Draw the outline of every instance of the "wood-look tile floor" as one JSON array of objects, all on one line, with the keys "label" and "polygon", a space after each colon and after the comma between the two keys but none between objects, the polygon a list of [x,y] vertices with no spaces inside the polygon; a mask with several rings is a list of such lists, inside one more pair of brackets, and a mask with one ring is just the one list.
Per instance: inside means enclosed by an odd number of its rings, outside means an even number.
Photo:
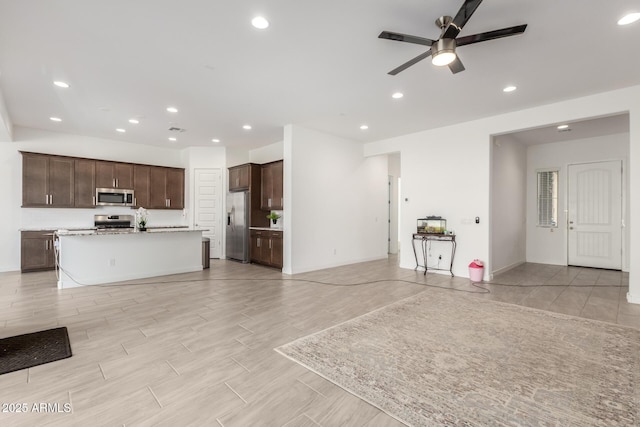
[{"label": "wood-look tile floor", "polygon": [[[208,271],[110,285],[58,290],[54,273],[0,273],[0,338],[60,326],[68,327],[74,357],[0,376],[0,410],[0,425],[15,426],[52,425],[164,426],[205,425],[240,426],[400,426],[399,422],[340,388],[273,351],[274,347],[355,317],[420,292],[448,292],[452,299],[459,292],[477,292],[476,296],[640,328],[640,305],[627,304],[628,274],[594,269],[525,264],[495,278],[492,284],[483,284],[490,294],[470,285],[469,280],[397,268],[397,258],[386,259],[297,275],[290,277],[268,268],[213,259]],[[344,285],[373,282],[356,286]]]}]

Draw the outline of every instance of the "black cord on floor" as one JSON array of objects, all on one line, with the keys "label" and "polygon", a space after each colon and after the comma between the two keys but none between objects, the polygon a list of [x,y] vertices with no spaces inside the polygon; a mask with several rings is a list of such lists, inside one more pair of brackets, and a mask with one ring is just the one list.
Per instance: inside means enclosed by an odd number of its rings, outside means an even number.
[{"label": "black cord on floor", "polygon": [[156,285],[170,283],[186,283],[216,281],[276,281],[301,282],[317,284],[328,286],[341,287],[355,287],[384,282],[392,282],[412,284],[427,287],[447,290],[466,293],[490,293],[490,290],[482,287],[474,283],[470,284],[481,291],[476,291],[465,289],[454,288],[406,280],[400,279],[381,279],[362,282],[342,284],[338,283],[334,283],[308,279],[288,278],[206,278],[208,279],[176,280],[158,281],[134,283],[114,284],[102,284],[93,286],[108,287],[133,286],[146,285]]}]

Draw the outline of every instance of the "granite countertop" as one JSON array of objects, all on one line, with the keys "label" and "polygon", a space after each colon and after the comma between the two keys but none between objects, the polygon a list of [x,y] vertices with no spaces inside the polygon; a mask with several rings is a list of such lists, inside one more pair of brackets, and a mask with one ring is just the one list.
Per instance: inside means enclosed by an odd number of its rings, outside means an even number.
[{"label": "granite countertop", "polygon": [[[77,227],[51,226],[50,227],[44,226],[35,226],[31,227],[24,227],[19,229],[19,231],[55,231],[59,230],[74,231],[94,231],[97,229],[95,226]],[[186,229],[191,228],[186,225],[166,225],[162,226],[147,227],[147,230],[166,229]],[[192,228],[196,228],[198,227],[190,227]]]},{"label": "granite countertop", "polygon": [[58,227],[54,226],[48,227],[43,226],[39,226],[37,227],[28,227],[20,228],[19,231],[55,231],[61,229],[70,230],[68,231],[87,230],[95,230],[96,228],[91,226],[83,227]]},{"label": "granite countertop", "polygon": [[282,228],[278,228],[274,227],[273,228],[267,227],[249,227],[250,230],[269,231],[277,231],[282,232],[283,230]]},{"label": "granite countertop", "polygon": [[70,229],[58,230],[57,233],[60,236],[70,236],[93,235],[122,235],[141,234],[148,233],[152,234],[157,233],[166,233],[189,232],[199,232],[206,231],[209,229],[198,227],[176,226],[178,227],[160,227],[148,228],[147,231],[143,232],[131,229],[103,229],[99,231],[95,229]]}]

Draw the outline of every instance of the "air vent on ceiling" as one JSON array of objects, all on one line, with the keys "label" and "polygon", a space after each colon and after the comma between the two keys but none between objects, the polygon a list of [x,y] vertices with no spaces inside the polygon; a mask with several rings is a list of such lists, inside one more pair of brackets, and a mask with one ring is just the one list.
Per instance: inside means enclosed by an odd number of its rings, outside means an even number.
[{"label": "air vent on ceiling", "polygon": [[173,132],[180,133],[184,132],[187,130],[182,128],[171,126],[168,130]]}]

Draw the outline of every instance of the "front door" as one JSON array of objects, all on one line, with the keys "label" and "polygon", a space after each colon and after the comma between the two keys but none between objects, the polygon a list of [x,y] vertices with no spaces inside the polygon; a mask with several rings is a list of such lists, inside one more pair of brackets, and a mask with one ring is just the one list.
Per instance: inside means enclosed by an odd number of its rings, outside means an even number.
[{"label": "front door", "polygon": [[568,265],[621,270],[622,266],[622,164],[620,160],[603,162],[569,165],[568,176]]}]

